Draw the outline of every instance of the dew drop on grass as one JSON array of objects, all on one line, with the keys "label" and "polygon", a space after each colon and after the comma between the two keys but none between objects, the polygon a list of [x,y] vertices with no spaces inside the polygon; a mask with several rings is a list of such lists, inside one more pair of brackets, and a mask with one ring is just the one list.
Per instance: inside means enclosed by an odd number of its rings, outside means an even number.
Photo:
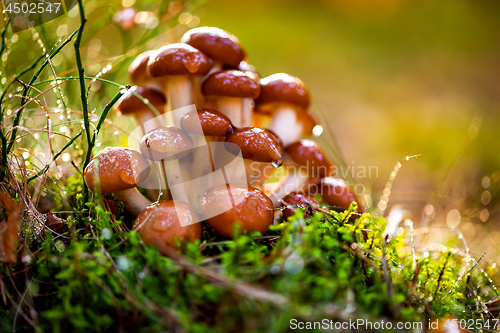
[{"label": "dew drop on grass", "polygon": [[275,265],[270,268],[270,273],[276,275],[280,273],[281,271],[281,267],[279,265]]},{"label": "dew drop on grass", "polygon": [[116,262],[118,269],[122,270],[120,271],[125,271],[129,270],[130,266],[128,259],[124,256],[119,256],[118,258],[117,256]]},{"label": "dew drop on grass", "polygon": [[289,256],[285,262],[284,267],[287,272],[291,274],[296,274],[300,273],[303,269],[305,264],[303,259],[298,255],[294,253]]},{"label": "dew drop on grass", "polygon": [[101,235],[103,238],[103,239],[107,240],[111,239],[112,233],[110,229],[108,228],[104,228],[101,233]]}]

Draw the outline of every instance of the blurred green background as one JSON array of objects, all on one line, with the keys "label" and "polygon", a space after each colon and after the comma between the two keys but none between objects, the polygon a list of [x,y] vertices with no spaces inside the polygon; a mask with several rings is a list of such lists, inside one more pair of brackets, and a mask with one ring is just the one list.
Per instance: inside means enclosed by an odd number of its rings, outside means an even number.
[{"label": "blurred green background", "polygon": [[[240,1],[217,0],[182,3],[178,1],[107,1],[93,0],[85,2],[88,19],[82,51],[88,75],[95,75],[107,67],[102,77],[123,84],[128,84],[127,66],[139,52],[177,41],[187,29],[197,26],[217,26],[236,35],[249,53],[250,61],[263,77],[278,72],[286,72],[300,77],[310,89],[313,97],[313,109],[320,117],[325,130],[321,141],[331,153],[336,141],[341,150],[336,152],[349,166],[378,168],[378,175],[357,180],[367,185],[376,204],[395,163],[408,155],[423,154],[418,158],[406,162],[394,182],[387,213],[396,205],[402,205],[403,217],[425,227],[431,223],[459,227],[470,241],[471,248],[479,253],[487,251],[489,256],[496,257],[495,245],[500,237],[500,223],[498,186],[500,179],[500,2],[465,0],[362,0],[271,1],[267,0]],[[39,37],[48,47],[78,28],[77,9],[73,8],[68,15],[36,28],[37,38],[32,31],[19,32],[14,46],[7,61],[12,72],[25,66],[40,54],[40,46],[34,41]],[[98,83],[93,84],[88,98],[97,115],[119,88]],[[74,51],[67,47],[53,62],[58,75],[74,75]],[[79,98],[74,81],[69,83],[66,92],[68,105],[78,108]],[[112,128],[99,139],[107,146],[125,142],[125,135],[112,135]],[[111,115],[113,124],[129,131],[134,126],[131,119]],[[427,243],[440,242],[446,238],[445,232],[427,236]],[[132,8],[135,21],[120,20],[116,13],[130,14]]]}]

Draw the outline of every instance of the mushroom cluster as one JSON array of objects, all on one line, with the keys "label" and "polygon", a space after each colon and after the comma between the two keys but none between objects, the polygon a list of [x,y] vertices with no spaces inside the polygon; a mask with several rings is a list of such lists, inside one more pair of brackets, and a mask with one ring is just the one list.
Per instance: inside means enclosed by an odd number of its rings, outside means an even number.
[{"label": "mushroom cluster", "polygon": [[[278,73],[262,78],[248,62],[248,56],[237,38],[224,30],[212,27],[193,28],[184,34],[179,42],[141,53],[129,67],[130,82],[135,85],[125,93],[115,107],[116,113],[134,116],[143,133],[138,151],[125,148],[106,148],[94,158],[85,171],[85,181],[91,190],[99,189],[102,193],[113,193],[137,219],[134,225],[146,243],[153,243],[158,240],[170,246],[177,244],[174,239],[193,240],[202,238],[199,221],[205,221],[221,236],[231,238],[238,223],[240,232],[266,232],[276,217],[275,208],[283,207],[285,219],[293,215],[297,207],[303,207],[307,216],[318,203],[310,189],[314,184],[326,193],[319,193],[327,204],[333,203],[335,209],[347,209],[352,201],[360,203],[347,184],[335,175],[334,167],[316,142],[303,138],[311,135],[317,123],[310,109],[311,98],[307,87],[299,78],[285,73]],[[154,177],[154,169],[160,180],[162,193],[156,198],[146,198],[135,189],[147,178]],[[245,171],[242,179],[234,176],[241,170],[224,168],[230,161],[227,152],[234,159],[240,157]],[[266,183],[275,170],[281,167],[287,170],[283,179],[273,179],[274,188]],[[124,161],[124,166],[117,167],[118,160]],[[216,174],[220,177],[206,178]]]}]

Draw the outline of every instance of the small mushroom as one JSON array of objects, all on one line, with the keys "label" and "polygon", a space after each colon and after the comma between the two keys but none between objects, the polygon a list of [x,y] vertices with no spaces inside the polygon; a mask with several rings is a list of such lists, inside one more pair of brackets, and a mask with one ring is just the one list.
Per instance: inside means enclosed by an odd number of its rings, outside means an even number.
[{"label": "small mushroom", "polygon": [[146,159],[137,151],[127,148],[117,148],[107,147],[96,155],[85,168],[84,175],[85,182],[91,191],[95,191],[99,188],[102,193],[113,193],[116,199],[123,202],[126,210],[131,214],[136,216],[146,207],[152,203],[136,190],[137,185],[142,183],[147,177],[149,173],[149,165]]},{"label": "small mushroom", "polygon": [[259,96],[255,101],[255,111],[273,116],[270,127],[283,141],[285,146],[299,139],[301,134],[300,125],[297,119],[297,115],[305,112],[310,103],[310,95],[308,90],[304,83],[296,77],[282,73],[271,75],[260,80],[261,92]]},{"label": "small mushroom", "polygon": [[[248,182],[252,185],[260,176],[259,172],[263,167],[263,165],[269,166],[270,164],[274,168],[280,167],[282,162],[281,147],[279,142],[276,138],[274,134],[267,130],[255,127],[247,127],[234,130],[226,136],[226,143],[231,143],[237,145],[227,145],[225,149],[237,156],[240,149],[243,159],[244,159]],[[235,151],[235,146],[239,147],[238,151]]]},{"label": "small mushroom", "polygon": [[[144,133],[146,133],[150,130],[162,126],[162,124],[156,118],[157,115],[153,112],[152,107],[160,114],[163,114],[166,102],[165,98],[162,93],[151,88],[134,86],[125,93],[116,104],[114,113],[126,115],[132,115],[135,117],[137,124],[144,127]],[[137,97],[135,94],[139,95],[149,102],[151,105],[144,104],[144,101]]]},{"label": "small mushroom", "polygon": [[282,200],[283,214],[284,219],[286,220],[290,217],[294,215],[299,208],[304,208],[304,217],[312,217],[313,213],[312,207],[319,205],[319,204],[315,199],[304,194],[295,192],[291,192],[285,196]]},{"label": "small mushroom", "polygon": [[287,194],[291,192],[297,191],[306,184],[309,179],[315,177],[323,178],[333,174],[335,169],[333,167],[319,145],[315,142],[310,140],[301,140],[291,144],[285,148],[285,151],[291,160],[291,162],[288,168],[290,174],[286,180],[281,185],[270,197],[276,207],[279,207],[282,198]]},{"label": "small mushroom", "polygon": [[206,96],[215,96],[218,100],[219,111],[227,116],[232,122],[235,127],[247,127],[251,125],[252,112],[253,108],[253,100],[259,96],[260,88],[258,81],[258,77],[255,73],[236,70],[225,70],[211,75],[204,81],[202,88],[202,93]]},{"label": "small mushroom", "polygon": [[147,66],[150,56],[156,52],[150,49],[150,51],[146,51],[138,55],[130,65],[128,69],[130,80],[134,85],[147,87],[161,92],[163,91],[164,84],[163,83],[163,79],[159,78],[159,79],[152,78],[147,71]]},{"label": "small mushroom", "polygon": [[190,152],[193,146],[192,141],[189,135],[181,129],[174,127],[162,127],[154,130],[144,135],[140,142],[140,149],[142,154],[148,159],[152,161],[160,162],[164,180],[165,188],[170,190],[173,199],[189,202],[187,190],[183,184],[183,174],[179,159],[187,156]]},{"label": "small mushroom", "polygon": [[[154,78],[166,78],[164,86],[164,90],[170,104],[170,110],[174,110],[194,104],[194,95],[192,81],[193,77],[206,75],[212,66],[212,60],[197,49],[185,43],[175,43],[177,44],[166,45],[150,56],[147,67],[148,74]],[[180,120],[183,114],[175,112],[173,122],[176,127],[180,127]]]},{"label": "small mushroom", "polygon": [[246,55],[238,39],[233,35],[221,29],[214,27],[199,27],[190,30],[185,33],[181,39],[181,42],[186,43],[196,48],[211,57],[214,62],[214,66],[211,71],[211,73],[217,72],[222,70],[224,65],[227,65],[237,69],[241,61],[245,60]]},{"label": "small mushroom", "polygon": [[206,192],[201,202],[201,212],[203,217],[214,230],[220,235],[227,238],[232,238],[235,225],[239,223],[241,227],[240,232],[247,232],[258,231],[264,234],[272,223],[274,218],[273,206],[271,200],[262,192],[258,189],[244,184],[231,184],[229,185],[221,185],[213,187]]},{"label": "small mushroom", "polygon": [[345,181],[339,178],[333,177],[325,177],[320,179],[318,185],[309,184],[307,191],[311,195],[320,194],[325,202],[330,206],[330,209],[341,212],[349,208],[349,207],[352,202],[356,202],[358,206],[357,212],[363,213],[363,209],[358,199]]},{"label": "small mushroom", "polygon": [[[231,121],[223,114],[217,111],[209,109],[200,109],[195,112],[193,111],[186,114],[181,120],[181,128],[194,137],[194,141],[200,143],[201,139],[207,142],[207,149],[199,149],[194,152],[194,177],[199,177],[212,171],[215,171],[214,160],[216,154],[212,150],[211,142],[223,142],[228,132],[232,130],[233,127]],[[201,143],[194,146],[204,146]]]},{"label": "small mushroom", "polygon": [[145,244],[154,244],[156,239],[167,245],[176,248],[176,243],[175,239],[178,238],[181,243],[188,241],[192,242],[201,239],[202,235],[202,228],[199,217],[195,209],[185,202],[177,201],[167,200],[156,202],[145,208],[137,217],[133,226],[138,232]]}]

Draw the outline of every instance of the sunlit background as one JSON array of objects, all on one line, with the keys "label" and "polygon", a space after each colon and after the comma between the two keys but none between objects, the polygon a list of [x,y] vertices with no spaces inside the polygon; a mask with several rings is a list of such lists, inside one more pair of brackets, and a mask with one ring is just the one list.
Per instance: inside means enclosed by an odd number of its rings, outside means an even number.
[{"label": "sunlit background", "polygon": [[[128,83],[127,66],[138,53],[178,40],[187,29],[198,26],[217,26],[236,35],[249,53],[250,60],[262,77],[278,72],[285,72],[301,77],[313,95],[313,109],[319,116],[325,129],[320,140],[333,159],[355,169],[355,178],[366,186],[376,208],[388,178],[397,162],[411,155],[422,154],[404,163],[379,207],[396,222],[404,220],[397,232],[409,231],[410,220],[414,223],[415,246],[425,255],[427,248],[454,246],[465,250],[463,239],[448,227],[457,227],[463,234],[472,254],[477,258],[486,253],[485,260],[499,264],[500,214],[499,182],[500,178],[500,2],[464,0],[355,0],[277,1],[261,0],[243,1],[221,0],[185,2],[173,1],[92,1],[85,1],[88,20],[82,50],[87,75],[101,77],[124,85]],[[74,7],[68,14],[42,26],[14,34],[7,40],[13,51],[2,58],[13,70],[25,67],[45,48],[51,48],[59,38],[65,38],[79,26],[78,10]],[[71,136],[76,134],[79,126],[72,126],[70,110],[63,114],[63,107],[78,109],[79,97],[76,82],[66,82],[63,96],[52,94],[61,109],[50,116],[56,131]],[[126,144],[126,132],[134,127],[132,119],[110,115],[113,124],[108,124],[100,137],[100,146]],[[119,88],[98,81],[92,83],[89,95],[91,110],[98,115]],[[60,76],[75,76],[73,48],[67,48],[53,59],[53,72]],[[44,132],[21,139],[17,148],[36,149],[36,141],[44,142]],[[37,117],[27,117],[22,125],[28,128],[44,127]],[[377,167],[370,178],[356,177],[361,168]],[[80,162],[77,150],[62,156],[62,160]],[[6,81],[13,73],[2,73],[2,86]]]}]

